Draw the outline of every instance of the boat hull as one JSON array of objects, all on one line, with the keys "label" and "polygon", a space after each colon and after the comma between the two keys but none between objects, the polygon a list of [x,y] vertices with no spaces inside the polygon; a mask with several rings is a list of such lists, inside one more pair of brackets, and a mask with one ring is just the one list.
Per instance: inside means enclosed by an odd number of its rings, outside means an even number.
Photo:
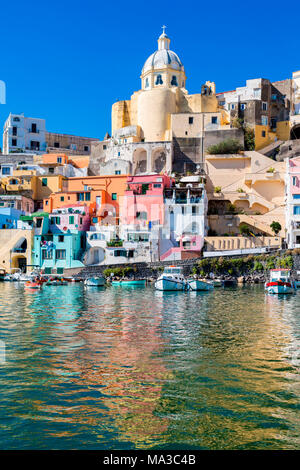
[{"label": "boat hull", "polygon": [[290,283],[286,283],[280,282],[282,283],[274,282],[268,282],[265,287],[268,293],[271,294],[292,294],[296,292],[296,288]]},{"label": "boat hull", "polygon": [[155,287],[157,290],[166,291],[181,291],[186,289],[186,285],[184,282],[171,279],[161,278],[163,279],[158,279],[155,283]]},{"label": "boat hull", "polygon": [[128,280],[112,281],[111,284],[117,286],[144,286],[146,285],[146,281],[145,279],[143,280]]},{"label": "boat hull", "polygon": [[189,280],[188,283],[190,287],[191,290],[205,291],[209,291],[213,289],[214,287],[215,286],[211,283],[205,281],[197,280]]},{"label": "boat hull", "polygon": [[89,278],[91,279],[86,279],[84,283],[86,286],[95,287],[103,287],[105,284],[105,279],[103,278]]}]

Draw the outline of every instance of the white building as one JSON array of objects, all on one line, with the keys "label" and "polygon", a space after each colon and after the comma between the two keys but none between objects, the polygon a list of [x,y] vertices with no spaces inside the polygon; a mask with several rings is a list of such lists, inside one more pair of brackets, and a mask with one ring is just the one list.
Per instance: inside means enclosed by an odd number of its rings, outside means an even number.
[{"label": "white building", "polygon": [[29,118],[24,116],[24,114],[14,114],[10,113],[9,116],[4,125],[3,138],[3,153],[8,154],[12,152],[19,152],[21,151],[26,152],[44,153],[47,147],[46,140],[46,135],[45,120],[37,118]]},{"label": "white building", "polygon": [[289,249],[300,248],[300,156],[292,159],[286,159],[286,231],[286,241]]},{"label": "white building", "polygon": [[165,208],[165,222],[160,243],[160,259],[164,261],[182,259],[199,256],[204,244],[204,238],[207,232],[207,224],[206,219],[208,202],[206,192],[200,176],[195,175],[181,178],[180,182],[173,188],[165,189],[165,196],[164,200]]}]

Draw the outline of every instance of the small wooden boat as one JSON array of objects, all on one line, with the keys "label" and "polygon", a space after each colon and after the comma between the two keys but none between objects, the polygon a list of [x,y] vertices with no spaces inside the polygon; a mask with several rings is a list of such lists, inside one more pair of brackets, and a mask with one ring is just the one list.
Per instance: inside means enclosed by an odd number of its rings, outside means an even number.
[{"label": "small wooden boat", "polygon": [[213,282],[214,287],[222,287],[223,283],[222,285],[222,280],[220,279],[214,279]]},{"label": "small wooden boat", "polygon": [[97,287],[102,287],[104,286],[106,281],[104,277],[93,277],[89,278],[84,281],[84,285],[86,286]]},{"label": "small wooden boat", "polygon": [[57,286],[68,285],[68,282],[66,280],[62,279],[49,279],[45,284],[45,286]]},{"label": "small wooden boat", "polygon": [[188,284],[183,275],[182,267],[172,266],[167,266],[164,270],[162,274],[155,282],[155,289],[162,291],[182,291],[188,289]]},{"label": "small wooden boat", "polygon": [[236,287],[237,285],[237,280],[235,279],[226,279],[222,281],[222,283],[223,287]]},{"label": "small wooden boat", "polygon": [[196,279],[191,279],[187,281],[189,286],[191,290],[198,291],[209,291],[215,288],[212,282],[211,281]]},{"label": "small wooden boat", "polygon": [[43,284],[41,281],[29,281],[25,283],[24,286],[27,289],[41,289]]},{"label": "small wooden boat", "polygon": [[146,279],[142,279],[136,280],[137,279],[129,280],[124,279],[124,280],[111,281],[111,284],[117,286],[145,286],[146,284]]}]

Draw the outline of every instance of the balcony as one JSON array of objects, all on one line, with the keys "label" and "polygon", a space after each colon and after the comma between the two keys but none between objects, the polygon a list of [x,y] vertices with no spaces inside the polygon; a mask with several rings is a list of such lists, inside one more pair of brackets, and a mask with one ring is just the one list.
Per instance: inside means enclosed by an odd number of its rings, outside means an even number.
[{"label": "balcony", "polygon": [[109,242],[107,242],[107,247],[122,247],[123,245],[123,240],[113,240]]}]

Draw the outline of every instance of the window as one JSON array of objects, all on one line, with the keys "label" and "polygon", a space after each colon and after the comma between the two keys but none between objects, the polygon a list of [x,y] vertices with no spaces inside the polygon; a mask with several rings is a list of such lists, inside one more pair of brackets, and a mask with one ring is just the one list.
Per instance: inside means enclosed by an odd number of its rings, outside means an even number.
[{"label": "window", "polygon": [[107,146],[105,145],[103,145],[103,150],[106,150]]},{"label": "window", "polygon": [[115,173],[115,175],[120,175],[121,173],[121,171],[120,170],[116,170]]},{"label": "window", "polygon": [[192,222],[192,231],[193,233],[197,232],[197,222]]},{"label": "window", "polygon": [[235,104],[231,104],[231,109],[234,110],[235,108]]},{"label": "window", "polygon": [[77,201],[84,201],[84,193],[77,193]]},{"label": "window", "polygon": [[266,132],[264,131],[262,131],[262,137],[266,137]]},{"label": "window", "polygon": [[52,217],[51,218],[50,220],[51,224],[55,224],[60,225],[60,217],[54,217],[56,216]]},{"label": "window", "polygon": [[58,142],[54,142],[54,146],[55,148],[59,148],[60,147],[60,143]]},{"label": "window", "polygon": [[267,109],[267,102],[262,102],[262,110],[266,111]]},{"label": "window", "polygon": [[12,139],[12,146],[17,146],[17,139]]},{"label": "window", "polygon": [[84,151],[87,152],[89,151],[89,146],[84,146]]},{"label": "window", "polygon": [[189,117],[189,124],[193,124],[193,117]]},{"label": "window", "polygon": [[118,156],[120,156],[120,152],[118,152]]},{"label": "window", "polygon": [[49,169],[49,173],[52,174],[54,174],[54,168],[50,167]]},{"label": "window", "polygon": [[154,183],[153,186],[155,188],[161,188],[161,184],[159,183]]},{"label": "window", "polygon": [[80,224],[81,226],[83,222],[83,218],[81,217],[80,217]]},{"label": "window", "polygon": [[2,174],[5,175],[10,175],[10,167],[2,167]]},{"label": "window", "polygon": [[297,186],[297,177],[293,176],[292,181],[293,186]]},{"label": "window", "polygon": [[136,218],[142,220],[147,220],[147,212],[136,212]]},{"label": "window", "polygon": [[277,94],[272,94],[271,99],[274,101],[278,100],[277,99]]},{"label": "window", "polygon": [[300,194],[294,194],[293,197],[293,199],[300,199]]},{"label": "window", "polygon": [[64,235],[59,235],[58,238],[58,242],[64,242]]},{"label": "window", "polygon": [[217,116],[213,116],[211,119],[211,123],[213,124],[217,124],[218,120]]},{"label": "window", "polygon": [[145,81],[145,88],[148,88],[149,86],[149,81],[148,76]]},{"label": "window", "polygon": [[162,85],[163,83],[162,77],[159,73],[156,77],[156,80],[155,85]]},{"label": "window", "polygon": [[57,163],[62,163],[62,157],[57,157]]},{"label": "window", "polygon": [[90,201],[91,199],[91,193],[90,192],[86,192],[85,195],[85,201]]},{"label": "window", "polygon": [[276,129],[277,125],[277,118],[271,118],[270,122],[270,126],[272,129]]},{"label": "window", "polygon": [[219,101],[219,105],[222,106],[226,105],[225,104],[225,101]]},{"label": "window", "polygon": [[117,193],[112,193],[112,200],[117,200]]},{"label": "window", "polygon": [[13,122],[20,122],[20,118],[18,117],[14,117],[13,120]]},{"label": "window", "polygon": [[13,136],[17,136],[17,127],[15,126],[13,126],[12,133]]},{"label": "window", "polygon": [[42,186],[47,186],[47,178],[42,178]]},{"label": "window", "polygon": [[64,200],[64,196],[61,196],[60,199],[61,202],[65,201]]},{"label": "window", "polygon": [[52,259],[53,257],[53,250],[51,250],[43,249],[42,252],[42,258],[43,260],[48,259]]},{"label": "window", "polygon": [[300,206],[294,206],[293,210],[293,214],[296,215],[300,215]]},{"label": "window", "polygon": [[196,206],[192,206],[192,215],[196,215],[197,213],[197,207]]},{"label": "window", "polygon": [[266,116],[262,116],[261,119],[262,125],[263,125],[267,126],[268,124],[268,117]]},{"label": "window", "polygon": [[127,253],[126,250],[114,250],[114,256],[117,257],[121,256],[126,257]]},{"label": "window", "polygon": [[240,106],[241,111],[242,110],[245,110],[246,106],[243,102]]},{"label": "window", "polygon": [[69,224],[72,224],[70,225],[74,224],[74,216],[69,216]]},{"label": "window", "polygon": [[46,200],[45,203],[45,205],[48,205],[48,202],[50,201]]},{"label": "window", "polygon": [[40,142],[38,141],[30,141],[30,146],[31,150],[35,150],[39,151],[40,147]]},{"label": "window", "polygon": [[183,205],[181,208],[182,215],[186,214],[185,213],[185,208]]},{"label": "window", "polygon": [[173,86],[178,86],[177,77],[173,75],[172,77],[171,84]]},{"label": "window", "polygon": [[66,259],[66,250],[64,249],[59,249],[57,250],[56,251],[56,260],[65,259]]}]

